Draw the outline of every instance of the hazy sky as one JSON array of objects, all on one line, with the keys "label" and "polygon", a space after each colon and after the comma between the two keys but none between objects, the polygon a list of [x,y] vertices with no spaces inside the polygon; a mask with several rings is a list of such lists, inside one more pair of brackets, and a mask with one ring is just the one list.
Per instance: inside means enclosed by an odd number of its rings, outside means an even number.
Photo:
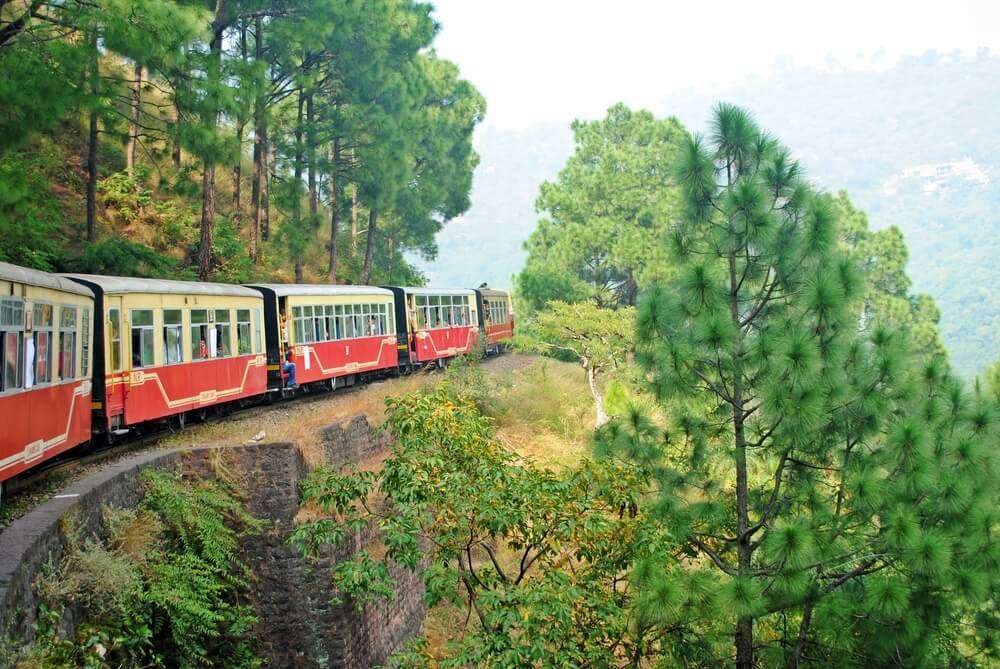
[{"label": "hazy sky", "polygon": [[793,63],[821,67],[888,67],[899,55],[984,47],[1000,53],[1000,0],[701,0],[695,1],[609,0],[432,0],[442,27],[435,46],[439,54],[458,63],[463,73],[488,98],[487,124],[508,128],[524,127],[541,121],[600,116],[611,103],[621,100],[631,105],[655,108],[668,92],[687,87],[708,88],[731,84],[751,75],[766,75],[778,59],[789,58]]}]

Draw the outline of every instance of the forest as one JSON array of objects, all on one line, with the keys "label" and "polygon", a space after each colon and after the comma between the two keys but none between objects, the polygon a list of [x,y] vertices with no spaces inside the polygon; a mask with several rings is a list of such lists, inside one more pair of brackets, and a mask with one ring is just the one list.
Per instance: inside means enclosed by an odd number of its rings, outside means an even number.
[{"label": "forest", "polygon": [[470,137],[485,112],[484,100],[453,63],[438,58],[430,46],[437,30],[429,5],[403,0],[379,0],[375,2],[234,0],[203,3],[168,0],[51,2],[33,0],[0,3],[0,253],[0,260],[42,269],[239,281],[258,279],[334,282],[420,282],[405,254],[435,255],[435,233],[449,220],[468,208],[472,173],[477,161]]}]

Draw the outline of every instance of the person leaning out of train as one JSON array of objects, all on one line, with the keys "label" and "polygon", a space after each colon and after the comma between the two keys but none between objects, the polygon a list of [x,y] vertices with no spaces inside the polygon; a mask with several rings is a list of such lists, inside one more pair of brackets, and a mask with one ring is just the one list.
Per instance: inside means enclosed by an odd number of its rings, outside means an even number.
[{"label": "person leaning out of train", "polygon": [[293,389],[297,387],[296,376],[296,365],[293,360],[293,353],[291,349],[286,351],[285,358],[285,362],[283,363],[282,370],[286,378],[285,387]]}]

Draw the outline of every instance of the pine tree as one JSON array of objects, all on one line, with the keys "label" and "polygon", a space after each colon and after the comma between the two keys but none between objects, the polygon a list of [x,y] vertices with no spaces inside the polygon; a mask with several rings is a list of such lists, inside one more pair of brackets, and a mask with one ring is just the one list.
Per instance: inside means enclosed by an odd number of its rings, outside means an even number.
[{"label": "pine tree", "polygon": [[[838,234],[828,198],[812,192],[786,148],[758,128],[747,112],[727,104],[716,108],[710,138],[690,137],[682,148],[675,177],[684,198],[684,215],[671,233],[676,279],[648,290],[638,312],[637,358],[672,424],[664,436],[650,439],[647,422],[613,421],[600,437],[606,448],[618,448],[654,472],[661,486],[656,510],[678,542],[638,578],[664,625],[684,623],[699,629],[723,662],[727,654],[742,669],[758,665],[937,665],[974,652],[996,652],[986,631],[996,622],[995,604],[988,595],[997,580],[998,545],[990,536],[997,522],[996,419],[983,403],[973,405],[935,359],[913,374],[901,336],[881,325],[861,328],[865,281],[853,259],[838,248]],[[696,604],[688,607],[668,606],[659,594],[686,587]],[[678,647],[677,660],[694,661]]]}]

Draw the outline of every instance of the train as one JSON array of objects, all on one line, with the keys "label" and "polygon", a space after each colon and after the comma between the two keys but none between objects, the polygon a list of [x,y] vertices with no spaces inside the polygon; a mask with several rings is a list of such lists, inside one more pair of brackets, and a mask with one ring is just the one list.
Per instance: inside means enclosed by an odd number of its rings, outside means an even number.
[{"label": "train", "polygon": [[167,420],[182,428],[188,418],[231,407],[232,403],[290,396],[302,388],[349,386],[372,377],[405,373],[431,365],[444,366],[452,358],[478,350],[494,355],[511,346],[516,318],[510,292],[482,286],[477,289],[350,285],[256,283],[246,285],[67,273],[54,274],[0,262],[0,477],[0,504],[6,482],[72,449],[97,440],[111,441]]}]

